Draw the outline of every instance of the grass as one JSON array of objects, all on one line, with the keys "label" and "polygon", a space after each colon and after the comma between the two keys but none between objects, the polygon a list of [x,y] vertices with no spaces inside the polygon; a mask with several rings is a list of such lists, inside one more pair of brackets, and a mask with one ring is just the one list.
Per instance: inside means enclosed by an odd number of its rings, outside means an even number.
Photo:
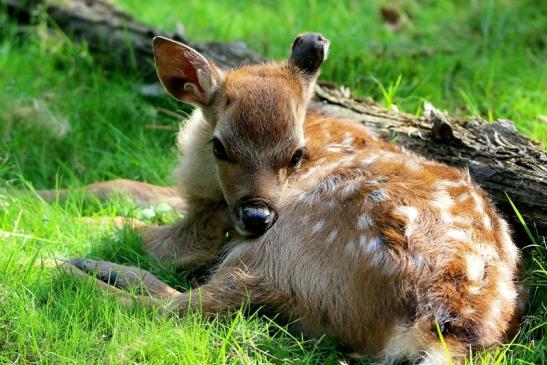
[{"label": "grass", "polygon": [[[294,337],[271,320],[242,312],[234,317],[207,321],[196,313],[177,320],[139,308],[124,310],[112,298],[95,290],[93,283],[70,277],[38,265],[40,258],[84,256],[140,265],[174,285],[187,289],[194,276],[152,262],[143,252],[133,230],[92,227],[78,219],[84,216],[124,216],[156,221],[173,219],[173,214],[157,207],[146,210],[118,198],[103,204],[74,194],[68,201],[48,204],[31,194],[11,196],[1,190],[76,187],[95,181],[121,177],[167,185],[174,160],[174,139],[179,120],[162,109],[184,112],[189,110],[167,99],[149,100],[138,95],[139,76],[100,68],[84,45],[71,43],[63,34],[48,31],[40,19],[37,26],[29,29],[9,22],[0,9],[0,193],[0,363],[179,363],[183,364],[228,363],[257,363],[336,364],[347,360],[336,343],[327,339],[309,340]],[[322,31],[333,40],[333,49],[322,78],[349,85],[361,95],[373,95],[380,103],[418,114],[424,98],[459,115],[482,114],[490,119],[511,117],[521,131],[545,143],[545,124],[537,120],[545,112],[545,27],[540,4],[525,1],[496,3],[439,1],[434,3],[408,1],[399,6],[412,14],[399,31],[390,31],[380,19],[376,2],[360,6],[355,2],[270,2],[256,3],[188,1],[183,3],[167,0],[160,5],[142,1],[118,0],[118,4],[142,19],[171,30],[180,16],[191,39],[243,39],[259,52],[275,57],[283,57],[295,32],[312,29]],[[547,248],[541,239],[525,249],[526,284],[530,289],[530,308],[517,339],[506,346],[474,356],[471,364],[547,364]]]}]

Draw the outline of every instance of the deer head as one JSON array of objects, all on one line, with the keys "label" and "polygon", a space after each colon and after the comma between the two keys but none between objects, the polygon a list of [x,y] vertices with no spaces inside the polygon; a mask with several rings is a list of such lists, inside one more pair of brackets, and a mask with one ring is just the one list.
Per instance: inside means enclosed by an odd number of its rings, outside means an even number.
[{"label": "deer head", "polygon": [[210,138],[210,152],[215,158],[218,181],[229,209],[231,218],[237,231],[246,236],[261,235],[276,222],[280,195],[286,185],[288,176],[295,171],[306,157],[306,149],[303,130],[303,122],[320,66],[327,57],[329,41],[317,33],[306,33],[298,36],[293,43],[291,56],[287,61],[245,66],[227,71],[221,70],[197,51],[183,44],[161,37],[156,37],[153,42],[157,72],[161,82],[170,95],[179,100],[200,107],[213,132]]}]

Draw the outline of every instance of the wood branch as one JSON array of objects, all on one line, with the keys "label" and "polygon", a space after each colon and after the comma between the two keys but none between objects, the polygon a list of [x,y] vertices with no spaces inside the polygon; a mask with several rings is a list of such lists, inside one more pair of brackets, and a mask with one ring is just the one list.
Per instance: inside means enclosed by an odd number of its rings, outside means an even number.
[{"label": "wood branch", "polygon": [[[323,83],[317,87],[313,105],[320,110],[362,123],[379,135],[391,140],[396,138],[396,143],[430,158],[455,166],[468,168],[476,181],[490,192],[498,207],[518,231],[522,227],[508,202],[506,194],[511,198],[535,233],[546,235],[547,228],[547,155],[542,147],[518,133],[510,120],[503,120],[487,123],[480,119],[463,121],[450,117],[427,104],[424,115],[420,117],[385,109],[370,101],[354,99],[348,90],[335,85]],[[122,62],[127,66],[129,59],[133,67],[149,77],[155,77],[152,61],[151,38],[156,35],[164,35],[185,43],[197,49],[220,66],[226,68],[247,63],[261,62],[263,58],[251,52],[241,43],[193,43],[180,33],[167,33],[136,21],[103,1],[65,0],[53,3],[45,0],[35,0],[31,3],[20,0],[0,0],[6,7],[11,16],[21,22],[29,22],[32,17],[32,11],[41,6],[57,26],[74,39],[84,40],[99,58],[110,65]],[[530,242],[521,234],[520,246]]]}]

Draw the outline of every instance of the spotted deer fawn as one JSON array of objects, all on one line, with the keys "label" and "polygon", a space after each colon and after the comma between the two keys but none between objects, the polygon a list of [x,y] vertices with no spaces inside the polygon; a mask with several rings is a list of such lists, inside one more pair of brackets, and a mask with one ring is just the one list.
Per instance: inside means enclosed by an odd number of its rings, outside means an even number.
[{"label": "spotted deer fawn", "polygon": [[153,41],[158,78],[172,97],[198,107],[180,133],[181,160],[177,175],[187,212],[182,221],[172,226],[142,228],[145,248],[154,256],[185,268],[212,261],[218,262],[208,282],[187,293],[178,292],[142,269],[80,258],[61,263],[78,274],[95,273],[104,289],[118,293],[123,301],[136,300],[122,290],[132,286],[144,286],[147,295],[136,296],[144,304],[166,308],[181,315],[195,308],[208,315],[236,310],[246,303],[266,307],[298,322],[298,329],[309,336],[328,335],[340,339],[357,356],[374,356],[383,364],[403,360],[424,364],[443,364],[449,362],[439,337],[440,331],[454,361],[461,362],[470,349],[481,349],[499,344],[515,324],[518,304],[516,268],[520,257],[506,223],[498,214],[484,191],[474,183],[467,172],[425,159],[375,137],[360,124],[315,112],[309,105],[320,66],[327,57],[329,42],[317,32],[297,36],[289,60],[222,70],[192,48],[159,36]]}]

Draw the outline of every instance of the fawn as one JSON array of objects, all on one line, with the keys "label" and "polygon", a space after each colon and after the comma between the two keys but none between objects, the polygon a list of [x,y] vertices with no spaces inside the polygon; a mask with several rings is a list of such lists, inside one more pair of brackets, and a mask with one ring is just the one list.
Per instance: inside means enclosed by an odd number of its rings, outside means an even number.
[{"label": "fawn", "polygon": [[520,255],[507,226],[483,190],[474,184],[467,172],[422,158],[374,136],[359,124],[315,112],[308,106],[321,65],[327,56],[329,43],[320,33],[304,33],[295,39],[289,60],[240,67],[229,71],[221,70],[191,47],[157,36],[153,42],[157,72],[163,86],[175,99],[198,106],[179,135],[181,159],[177,175],[187,212],[183,220],[172,226],[142,228],[145,248],[156,257],[186,267],[219,260],[208,282],[189,293],[180,293],[142,269],[80,258],[68,260],[60,264],[78,274],[95,273],[104,289],[118,293],[123,301],[132,302],[121,289],[142,285],[148,293],[137,300],[151,306],[164,306],[181,315],[195,308],[209,315],[236,310],[244,303],[263,306],[291,318],[298,318],[299,329],[309,336],[326,334],[340,339],[356,355],[372,355],[385,364],[403,360],[424,364],[442,364],[448,361],[437,332],[439,328],[455,362],[461,362],[469,350],[497,345],[514,325],[518,307],[517,270]]}]

